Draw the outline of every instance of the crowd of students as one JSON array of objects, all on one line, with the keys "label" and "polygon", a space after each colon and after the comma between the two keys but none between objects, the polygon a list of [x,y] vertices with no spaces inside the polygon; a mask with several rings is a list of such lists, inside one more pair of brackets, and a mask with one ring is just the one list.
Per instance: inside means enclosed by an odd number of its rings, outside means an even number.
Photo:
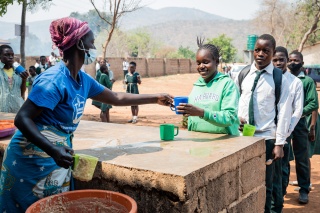
[{"label": "crowd of students", "polygon": [[[131,106],[132,118],[129,122],[136,123],[138,119],[138,105],[156,103],[167,106],[172,105],[173,96],[165,93],[147,95],[139,94],[138,85],[142,83],[140,76],[136,71],[136,62],[123,63],[125,93],[112,92],[114,80],[110,66],[105,59],[100,59],[97,68],[96,80],[81,70],[82,66],[94,61],[95,50],[93,34],[86,23],[73,18],[65,18],[51,22],[50,31],[53,41],[63,54],[63,60],[50,68],[46,64],[44,58],[40,57],[39,67],[30,67],[28,72],[24,72],[19,75],[15,74],[12,67],[14,54],[10,46],[4,45],[0,47],[0,111],[17,113],[15,123],[18,128],[7,149],[3,161],[0,183],[0,211],[16,208],[18,213],[24,211],[31,204],[42,197],[70,190],[70,167],[73,163],[72,136],[82,116],[87,97],[93,99],[92,104],[101,109],[100,117],[103,122],[110,122],[109,110],[114,106]],[[259,37],[255,45],[253,64],[240,72],[235,82],[228,76],[217,71],[221,50],[213,44],[204,44],[202,39],[197,40],[199,49],[196,54],[197,70],[200,76],[195,83],[189,97],[189,102],[177,106],[177,111],[188,117],[188,130],[218,134],[241,135],[242,124],[248,123],[256,127],[255,136],[264,137],[266,148],[266,160],[272,160],[271,164],[266,164],[266,193],[265,212],[282,212],[284,197],[289,180],[289,160],[291,155],[295,157],[298,182],[300,188],[298,201],[303,204],[308,203],[308,194],[310,190],[310,162],[308,158],[316,151],[310,151],[310,141],[315,141],[317,137],[316,132],[318,113],[318,96],[313,80],[303,74],[303,57],[300,52],[294,51],[288,55],[287,50],[283,47],[276,47],[276,41],[270,34],[264,34]],[[28,158],[28,172],[24,167],[26,158],[22,157],[31,147],[36,158]],[[32,88],[26,101],[21,108],[27,79]],[[14,96],[19,107],[13,109],[6,107],[6,100],[11,100]],[[44,179],[49,183],[54,176],[58,184],[39,186],[38,182]],[[19,195],[21,188],[30,194],[27,198]],[[51,134],[57,135],[63,141],[55,141]],[[46,170],[39,173],[39,165],[45,166]],[[78,33],[62,34],[60,32],[74,32]],[[12,165],[13,160],[18,164]]]}]

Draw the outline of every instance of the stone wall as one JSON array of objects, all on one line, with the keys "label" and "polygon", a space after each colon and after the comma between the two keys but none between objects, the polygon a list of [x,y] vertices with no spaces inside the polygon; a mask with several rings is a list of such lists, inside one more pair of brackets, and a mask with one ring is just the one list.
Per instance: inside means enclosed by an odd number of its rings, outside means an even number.
[{"label": "stone wall", "polygon": [[[133,61],[137,63],[137,72],[143,77],[155,77],[167,75],[183,74],[188,73],[192,73],[196,72],[196,65],[195,61],[188,59],[175,59],[153,58],[128,58],[128,62]],[[111,69],[114,73],[114,77],[116,80],[123,79],[123,75],[122,64],[123,58],[108,58],[108,62],[111,64]],[[91,64],[84,67],[85,71],[94,77],[95,75],[95,64]],[[36,55],[31,57],[26,57],[26,69],[35,64]]]},{"label": "stone wall", "polygon": [[[92,181],[88,182],[75,181],[75,185],[77,189],[85,189],[89,188],[110,190],[120,192],[128,195],[137,201],[139,213],[196,213],[200,212],[221,213],[260,213],[264,212],[265,194],[266,190],[265,185],[265,169],[264,140],[261,141],[245,149],[200,170],[183,177],[168,174],[164,174],[141,170],[135,170],[131,168],[121,167],[104,162],[100,162],[97,168]],[[180,187],[183,187],[182,194],[172,192],[174,191],[178,192]],[[175,184],[170,186],[166,182],[170,180]],[[155,179],[149,179],[150,175],[158,177]]]}]

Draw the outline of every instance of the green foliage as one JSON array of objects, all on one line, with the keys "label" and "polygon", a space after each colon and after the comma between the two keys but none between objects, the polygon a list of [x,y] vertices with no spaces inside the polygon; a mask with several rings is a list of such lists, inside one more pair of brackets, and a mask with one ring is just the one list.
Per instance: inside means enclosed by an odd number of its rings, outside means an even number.
[{"label": "green foliage", "polygon": [[220,48],[220,53],[222,57],[223,62],[232,62],[235,57],[237,50],[232,44],[232,38],[227,37],[225,34],[223,34],[215,38],[207,39],[207,42],[216,46]]},{"label": "green foliage", "polygon": [[159,49],[160,43],[156,41],[151,37],[150,33],[143,29],[139,29],[130,33],[128,36],[128,40],[127,42],[129,55],[133,57],[152,57],[154,56],[156,51]]},{"label": "green foliage", "polygon": [[195,57],[196,55],[194,51],[193,53],[192,49],[191,51],[189,47],[184,47],[180,46],[178,50],[178,54],[182,56],[181,58],[191,59],[195,60]]},{"label": "green foliage", "polygon": [[[6,14],[7,10],[7,8],[10,4],[12,5],[14,1],[15,0],[1,0],[0,7],[0,16],[4,16],[2,15]],[[21,2],[24,0],[17,0],[18,3],[21,4]]]},{"label": "green foliage", "polygon": [[320,10],[320,2],[317,0],[297,0],[297,2],[292,5],[292,12],[293,16],[290,21],[289,31],[284,33],[288,39],[288,43],[285,45],[290,49],[298,49],[299,45],[300,45],[305,34],[307,32],[311,29],[312,33],[309,35],[305,45],[312,45],[320,41],[320,31],[315,29],[319,29],[319,22],[314,26],[315,17],[320,14],[318,14]]},{"label": "green foliage", "polygon": [[[37,10],[38,6],[39,6],[44,9],[48,9],[50,7],[52,0],[30,0],[28,4],[28,10],[33,11]],[[0,16],[2,16],[6,14],[7,12],[7,8],[11,3],[11,5],[15,2],[19,3],[17,4],[22,4],[24,0],[1,0],[0,3]]]},{"label": "green foliage", "polygon": [[[98,34],[105,29],[108,29],[109,25],[103,20],[101,19],[95,10],[90,10],[86,13],[71,12],[70,17],[73,17],[78,19],[84,21],[88,22],[90,29],[95,33],[93,34]],[[111,18],[110,16],[106,16],[108,15],[104,12],[100,12],[101,15],[108,20],[112,19]]]}]

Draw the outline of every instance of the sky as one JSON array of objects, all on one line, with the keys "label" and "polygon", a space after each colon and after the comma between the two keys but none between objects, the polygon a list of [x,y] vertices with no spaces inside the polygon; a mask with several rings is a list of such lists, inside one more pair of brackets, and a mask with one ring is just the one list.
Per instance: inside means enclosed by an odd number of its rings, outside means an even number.
[{"label": "sky", "polygon": [[[232,19],[238,20],[247,19],[251,19],[259,8],[260,0],[142,0],[141,5],[145,5],[151,8],[155,9],[159,9],[167,7],[185,7],[198,9],[209,13],[221,16]],[[40,9],[33,13],[27,11],[27,22],[39,21],[43,20],[54,19],[69,16],[71,12],[77,12],[84,13],[93,8],[89,0],[52,0],[53,4],[48,11]],[[22,6],[15,4],[9,6],[6,14],[2,17],[0,17],[0,21],[11,22],[16,23],[20,23],[21,19],[21,12]],[[96,3],[102,7],[103,0],[95,0]]]}]

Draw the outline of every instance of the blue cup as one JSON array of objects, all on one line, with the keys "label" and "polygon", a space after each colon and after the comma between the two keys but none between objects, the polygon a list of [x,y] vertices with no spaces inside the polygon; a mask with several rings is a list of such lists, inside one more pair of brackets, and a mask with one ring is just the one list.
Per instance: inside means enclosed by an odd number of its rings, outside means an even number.
[{"label": "blue cup", "polygon": [[188,97],[186,96],[178,96],[174,98],[174,108],[170,107],[172,111],[175,111],[177,115],[178,114],[182,114],[184,113],[177,112],[176,106],[179,106],[180,103],[188,103]]},{"label": "blue cup", "polygon": [[25,71],[25,68],[20,65],[19,64],[16,68],[15,66],[15,73],[19,75],[21,73]]}]

